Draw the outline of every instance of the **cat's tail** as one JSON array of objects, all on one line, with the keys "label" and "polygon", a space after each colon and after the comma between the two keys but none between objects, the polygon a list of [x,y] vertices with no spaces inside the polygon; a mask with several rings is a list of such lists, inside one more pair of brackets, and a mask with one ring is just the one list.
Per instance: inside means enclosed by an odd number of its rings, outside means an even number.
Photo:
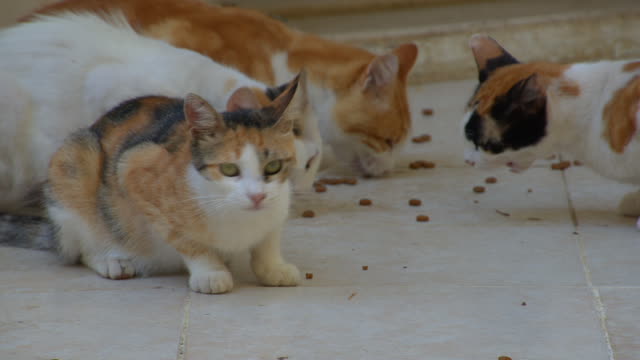
[{"label": "cat's tail", "polygon": [[55,250],[57,247],[57,242],[55,238],[54,228],[50,221],[43,217],[27,215],[22,215],[0,214],[0,246],[7,246],[43,250]]}]

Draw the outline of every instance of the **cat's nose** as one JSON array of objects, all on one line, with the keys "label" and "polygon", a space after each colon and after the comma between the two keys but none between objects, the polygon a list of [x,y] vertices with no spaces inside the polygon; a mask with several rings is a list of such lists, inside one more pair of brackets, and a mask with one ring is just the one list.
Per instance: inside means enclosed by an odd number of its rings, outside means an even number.
[{"label": "cat's nose", "polygon": [[251,193],[249,194],[248,195],[249,199],[253,202],[255,208],[257,208],[261,205],[262,201],[266,198],[266,194],[264,193]]}]

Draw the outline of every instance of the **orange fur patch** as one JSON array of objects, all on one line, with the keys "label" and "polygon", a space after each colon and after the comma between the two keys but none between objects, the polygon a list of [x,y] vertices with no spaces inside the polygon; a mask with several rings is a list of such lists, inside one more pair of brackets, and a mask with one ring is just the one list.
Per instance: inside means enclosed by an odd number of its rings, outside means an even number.
[{"label": "orange fur patch", "polygon": [[612,150],[618,153],[622,153],[636,132],[636,116],[638,112],[638,107],[640,103],[640,76],[636,76],[628,82],[626,86],[617,91],[609,102],[605,107],[603,113],[603,119],[606,125],[603,136],[607,139]]},{"label": "orange fur patch", "polygon": [[631,62],[624,65],[623,70],[625,72],[633,72],[639,69],[640,69],[640,61],[633,61],[635,62]]},{"label": "orange fur patch", "polygon": [[559,84],[558,89],[561,94],[569,96],[576,97],[580,95],[581,94],[581,90],[578,84],[574,82],[564,80]]},{"label": "orange fur patch", "polygon": [[539,76],[539,83],[546,88],[550,81],[561,77],[568,67],[568,65],[564,65],[551,63],[537,62],[539,63],[521,64],[516,64],[498,68],[482,85],[470,103],[478,105],[477,112],[482,116],[486,116],[490,112],[496,98],[505,94],[515,85],[519,82],[526,79],[535,74]]}]

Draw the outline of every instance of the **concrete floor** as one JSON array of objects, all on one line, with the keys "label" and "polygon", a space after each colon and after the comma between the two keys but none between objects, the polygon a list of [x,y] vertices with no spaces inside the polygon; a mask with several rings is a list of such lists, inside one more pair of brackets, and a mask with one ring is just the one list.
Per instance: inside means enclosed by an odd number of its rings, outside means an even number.
[{"label": "concrete floor", "polygon": [[[411,89],[416,134],[431,133],[433,142],[409,145],[396,174],[388,179],[361,180],[357,186],[330,187],[327,193],[298,195],[285,236],[285,255],[304,272],[315,275],[296,288],[268,288],[257,286],[242,256],[233,264],[238,286],[227,295],[204,295],[188,292],[186,275],[115,281],[103,279],[84,267],[63,267],[52,253],[0,247],[0,359],[244,359],[429,359],[496,359],[502,354],[516,360],[640,360],[640,239],[633,220],[614,214],[618,199],[631,188],[598,177],[584,167],[572,167],[563,172],[550,170],[545,162],[519,176],[503,170],[485,172],[463,167],[459,127],[464,101],[474,86],[472,80],[428,85]],[[409,170],[405,164],[414,159],[434,160],[438,167],[428,170]],[[434,107],[435,115],[426,118],[420,114],[421,107]],[[317,216],[311,220],[299,216],[304,209],[313,209]],[[406,205],[409,198],[420,198],[424,204],[417,208]],[[373,199],[371,208],[357,206],[359,198]],[[416,223],[416,214],[430,215],[430,223]],[[485,194],[473,194],[474,184],[488,187]],[[497,185],[483,184],[486,176],[497,176]],[[328,175],[345,173],[335,169]]]}]

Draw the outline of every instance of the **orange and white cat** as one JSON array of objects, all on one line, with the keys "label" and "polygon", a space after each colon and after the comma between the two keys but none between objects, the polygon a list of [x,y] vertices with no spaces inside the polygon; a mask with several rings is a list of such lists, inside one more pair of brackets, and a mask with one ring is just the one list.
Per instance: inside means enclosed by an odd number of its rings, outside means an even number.
[{"label": "orange and white cat", "polygon": [[[604,61],[591,63],[559,64],[542,62],[534,63],[520,63],[494,40],[486,35],[474,35],[470,42],[478,67],[480,83],[469,103],[464,122],[464,132],[467,143],[465,158],[468,163],[475,166],[506,165],[516,172],[525,170],[537,159],[543,159],[555,153],[564,153],[580,160],[602,175],[622,182],[640,185],[640,133],[640,61]],[[620,211],[626,215],[640,216],[640,191],[626,195],[620,205]]]},{"label": "orange and white cat", "polygon": [[[138,35],[121,16],[113,14],[107,21],[94,14],[60,14],[41,18],[0,31],[0,107],[2,111],[0,126],[0,210],[8,212],[22,212],[29,194],[38,192],[46,178],[46,170],[51,156],[62,143],[65,137],[75,130],[89,125],[108,110],[124,100],[146,95],[158,95],[180,97],[189,92],[199,93],[217,109],[256,108],[269,104],[284,87],[270,88],[229,67],[219,64],[196,52],[176,48],[164,42]],[[302,76],[296,96],[304,98],[296,124],[296,146],[299,164],[293,172],[296,188],[309,188],[314,181],[316,168],[308,166],[321,150],[316,120],[307,98],[306,77]]]},{"label": "orange and white cat", "polygon": [[46,190],[49,216],[56,226],[60,253],[70,262],[82,262],[107,279],[125,279],[188,268],[190,274],[189,285],[193,291],[205,293],[225,293],[233,288],[233,278],[224,263],[225,254],[251,249],[251,266],[259,281],[268,286],[295,286],[300,278],[299,269],[283,260],[280,250],[281,232],[288,215],[290,194],[289,173],[295,166],[295,149],[292,117],[287,110],[296,90],[295,82],[268,107],[258,110],[239,110],[220,114],[198,95],[190,94],[184,99],[150,96],[129,100],[115,107],[90,127],[73,133],[52,157]]},{"label": "orange and white cat", "polygon": [[178,47],[194,50],[226,65],[234,67],[253,78],[271,85],[279,84],[289,80],[303,68],[308,71],[310,83],[310,96],[319,121],[323,140],[332,147],[337,158],[343,160],[363,174],[376,176],[388,173],[394,167],[394,156],[399,153],[410,132],[411,123],[406,91],[407,76],[417,58],[417,47],[413,44],[405,44],[384,55],[375,55],[367,51],[290,29],[280,22],[255,11],[237,8],[212,6],[198,0],[64,0],[42,8],[37,13],[55,13],[66,10],[94,12],[98,14],[107,14],[115,10],[123,12],[131,25],[141,34],[166,41]]}]

